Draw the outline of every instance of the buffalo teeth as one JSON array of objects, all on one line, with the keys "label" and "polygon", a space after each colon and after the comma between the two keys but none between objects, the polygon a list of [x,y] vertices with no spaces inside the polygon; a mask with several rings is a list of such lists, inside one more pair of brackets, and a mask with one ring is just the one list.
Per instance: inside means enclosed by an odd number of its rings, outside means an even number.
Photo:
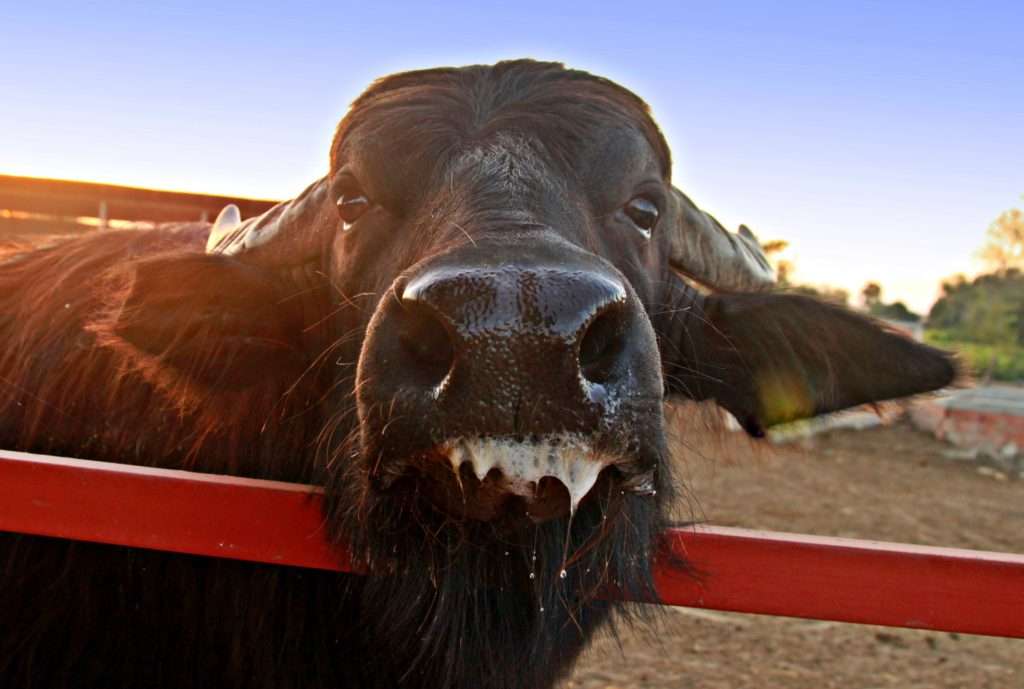
[{"label": "buffalo teeth", "polygon": [[462,464],[468,462],[477,478],[482,481],[493,468],[501,470],[511,492],[528,497],[533,495],[540,480],[545,477],[552,477],[560,481],[568,490],[571,502],[571,511],[575,512],[579,503],[593,487],[601,470],[611,462],[612,458],[594,452],[589,444],[570,435],[544,439],[536,443],[490,438],[461,439],[448,442],[444,449],[457,475]]}]

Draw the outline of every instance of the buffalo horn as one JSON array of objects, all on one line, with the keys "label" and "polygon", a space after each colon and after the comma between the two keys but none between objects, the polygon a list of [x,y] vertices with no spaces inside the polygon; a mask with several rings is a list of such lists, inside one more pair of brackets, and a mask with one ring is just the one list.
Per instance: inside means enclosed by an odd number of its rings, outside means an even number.
[{"label": "buffalo horn", "polygon": [[210,230],[206,246],[207,253],[211,253],[213,249],[221,243],[226,235],[236,229],[241,223],[240,211],[237,205],[233,204],[227,204],[219,213]]},{"label": "buffalo horn", "polygon": [[741,225],[738,234],[730,233],[713,217],[701,210],[684,194],[678,190],[673,191],[679,210],[680,223],[670,235],[670,262],[675,269],[699,283],[711,289],[725,291],[757,291],[771,287],[775,281],[774,273],[765,256],[756,237],[745,225]]},{"label": "buffalo horn", "polygon": [[308,187],[294,199],[278,204],[261,215],[231,225],[231,208],[237,219],[237,209],[232,205],[224,209],[211,229],[205,252],[233,256],[246,262],[270,267],[298,266],[312,261],[322,254],[325,240],[325,229],[334,227],[336,220],[332,204],[327,203],[330,185],[325,177]]}]

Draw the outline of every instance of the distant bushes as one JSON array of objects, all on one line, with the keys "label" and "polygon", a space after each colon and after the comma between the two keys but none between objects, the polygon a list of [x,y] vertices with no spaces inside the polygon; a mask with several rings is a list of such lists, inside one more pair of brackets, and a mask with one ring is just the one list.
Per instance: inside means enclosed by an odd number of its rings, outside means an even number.
[{"label": "distant bushes", "polygon": [[942,283],[943,294],[930,311],[927,323],[926,340],[936,345],[957,350],[976,375],[1005,381],[1024,380],[1024,275],[1016,268],[978,276],[970,281],[962,277]]},{"label": "distant bushes", "polygon": [[956,351],[975,377],[980,379],[989,378],[1005,382],[1024,381],[1024,347],[1011,344],[988,344],[965,341],[952,332],[945,330],[930,329],[925,331],[925,342],[941,348]]},{"label": "distant bushes", "polygon": [[942,283],[942,295],[933,306],[928,316],[927,327],[948,331],[958,339],[969,342],[993,344],[1010,344],[1024,346],[1024,274],[1014,268],[1007,271],[981,275],[969,281],[962,276]]}]

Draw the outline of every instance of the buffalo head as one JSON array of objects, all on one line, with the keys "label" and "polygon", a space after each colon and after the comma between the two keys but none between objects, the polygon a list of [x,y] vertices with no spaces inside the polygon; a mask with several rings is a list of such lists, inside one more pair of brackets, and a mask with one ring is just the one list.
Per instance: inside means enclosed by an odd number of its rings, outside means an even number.
[{"label": "buffalo head", "polygon": [[[369,584],[380,635],[404,625],[417,640],[408,660],[413,668],[439,662],[450,673],[467,660],[446,655],[450,638],[469,619],[528,650],[541,629],[588,628],[605,613],[592,599],[602,586],[646,589],[654,533],[662,527],[672,487],[662,406],[666,396],[716,401],[756,437],[773,424],[942,387],[955,375],[947,355],[895,335],[864,317],[808,298],[773,292],[771,271],[750,231],[730,234],[671,184],[669,148],[640,98],[611,82],[554,64],[518,61],[487,66],[419,71],[383,78],[359,97],[337,128],[327,174],[294,199],[243,223],[228,209],[210,231],[206,253],[141,260],[108,329],[110,339],[139,353],[158,386],[196,406],[218,407],[232,390],[301,384],[309,399],[300,413],[314,418],[313,433],[290,449],[327,484],[330,533],[351,543],[378,573],[407,574],[403,585]],[[516,595],[516,612],[481,613],[503,595]]]}]

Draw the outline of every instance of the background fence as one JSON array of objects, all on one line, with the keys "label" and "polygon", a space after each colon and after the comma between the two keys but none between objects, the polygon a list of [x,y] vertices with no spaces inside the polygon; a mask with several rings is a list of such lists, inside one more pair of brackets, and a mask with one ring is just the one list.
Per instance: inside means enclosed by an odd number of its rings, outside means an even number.
[{"label": "background fence", "polygon": [[212,220],[226,204],[233,203],[239,206],[243,218],[259,214],[273,206],[276,201],[156,190],[95,183],[0,175],[0,235],[49,234],[70,234],[104,227],[112,221],[154,223],[184,221]]}]

